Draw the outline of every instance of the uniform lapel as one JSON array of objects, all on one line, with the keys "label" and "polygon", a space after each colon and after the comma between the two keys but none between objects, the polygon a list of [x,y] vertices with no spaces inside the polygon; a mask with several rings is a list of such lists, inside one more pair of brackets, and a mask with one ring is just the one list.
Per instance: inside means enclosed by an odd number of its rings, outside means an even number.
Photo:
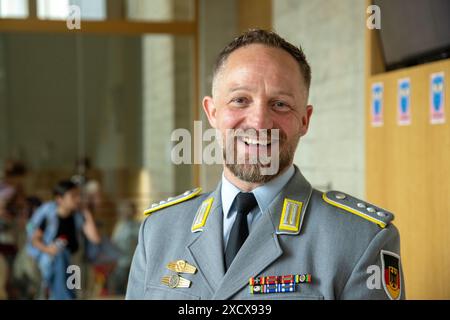
[{"label": "uniform lapel", "polygon": [[193,241],[186,246],[191,255],[197,267],[199,274],[204,278],[210,289],[212,294],[216,291],[225,272],[224,268],[223,245],[223,220],[221,196],[221,184],[220,182],[216,189],[208,198],[213,198],[213,202],[203,231],[198,232],[198,236],[194,237]]},{"label": "uniform lapel", "polygon": [[[278,206],[273,209],[273,220],[275,224],[277,234],[297,235],[300,234],[301,229],[307,210],[307,209],[312,192],[312,187],[308,181],[304,177],[296,166],[295,169],[295,173],[292,179],[288,183],[282,192],[280,200],[282,203],[278,203]],[[287,230],[285,224],[287,219],[285,218],[290,216],[288,212],[283,216],[283,209],[289,209],[283,206],[286,201],[294,201],[297,205],[301,202],[301,207],[297,206],[299,215],[298,220],[298,224],[294,221],[298,219],[292,219],[293,223],[288,227],[292,228]],[[294,214],[291,210],[290,215]]]},{"label": "uniform lapel", "polygon": [[[244,287],[248,285],[249,278],[257,275],[282,256],[283,252],[278,240],[279,234],[278,226],[281,218],[284,200],[287,198],[305,203],[302,209],[302,220],[306,210],[312,188],[296,167],[296,171],[294,175],[284,188],[276,197],[268,208],[257,222],[229,268],[220,283],[218,288],[215,292],[213,299],[227,299],[231,297]],[[300,231],[292,234],[292,236],[296,236]]]}]

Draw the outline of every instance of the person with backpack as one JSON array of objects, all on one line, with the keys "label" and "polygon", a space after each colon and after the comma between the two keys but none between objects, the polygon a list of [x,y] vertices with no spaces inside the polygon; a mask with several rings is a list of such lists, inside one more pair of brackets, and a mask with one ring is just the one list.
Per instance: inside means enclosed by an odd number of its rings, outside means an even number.
[{"label": "person with backpack", "polygon": [[27,228],[28,238],[28,254],[34,258],[38,264],[43,282],[44,288],[48,290],[50,299],[64,300],[76,298],[74,290],[68,287],[67,282],[68,276],[67,269],[71,264],[71,257],[79,250],[80,238],[82,232],[89,241],[95,244],[100,244],[100,236],[96,227],[91,213],[86,209],[80,207],[82,203],[80,189],[76,184],[69,180],[63,180],[56,185],[53,192],[55,200],[45,203],[37,209],[31,218]]}]

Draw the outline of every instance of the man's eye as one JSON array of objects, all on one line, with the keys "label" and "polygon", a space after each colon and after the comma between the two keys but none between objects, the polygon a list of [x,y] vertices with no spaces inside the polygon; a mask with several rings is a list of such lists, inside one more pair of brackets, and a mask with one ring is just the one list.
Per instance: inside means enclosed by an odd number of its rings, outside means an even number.
[{"label": "man's eye", "polygon": [[277,101],[273,103],[273,106],[277,109],[288,109],[289,107],[289,105],[282,101]]},{"label": "man's eye", "polygon": [[242,105],[246,103],[247,101],[247,99],[242,97],[237,97],[239,98],[235,98],[230,101],[235,104]]}]

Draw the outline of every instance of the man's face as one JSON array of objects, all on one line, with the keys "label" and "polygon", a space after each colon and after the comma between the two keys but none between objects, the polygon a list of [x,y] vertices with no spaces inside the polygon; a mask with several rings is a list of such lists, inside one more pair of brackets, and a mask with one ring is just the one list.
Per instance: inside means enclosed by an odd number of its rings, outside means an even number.
[{"label": "man's face", "polygon": [[[228,59],[216,76],[213,87],[213,97],[205,97],[203,102],[204,108],[212,127],[219,131],[223,139],[224,157],[230,152],[229,143],[234,143],[233,149],[237,155],[244,154],[246,159],[258,153],[265,152],[269,157],[279,156],[279,170],[272,175],[261,174],[262,163],[225,164],[227,168],[237,177],[244,181],[259,183],[268,181],[281,172],[292,163],[295,151],[299,140],[307,131],[312,110],[312,106],[307,106],[307,90],[297,62],[290,54],[280,49],[257,44],[253,44],[238,49],[229,55]],[[243,136],[233,137],[231,131],[226,129],[240,129],[245,130],[254,129],[258,134],[256,138]],[[274,128],[279,130],[279,139],[271,139],[271,132]],[[265,140],[260,133],[262,128],[268,130],[268,136]],[[278,155],[271,153],[279,151]]]},{"label": "man's face", "polygon": [[81,198],[80,189],[76,188],[66,192],[63,196],[58,196],[57,199],[58,205],[68,212],[72,212],[77,210],[80,208],[81,202]]}]

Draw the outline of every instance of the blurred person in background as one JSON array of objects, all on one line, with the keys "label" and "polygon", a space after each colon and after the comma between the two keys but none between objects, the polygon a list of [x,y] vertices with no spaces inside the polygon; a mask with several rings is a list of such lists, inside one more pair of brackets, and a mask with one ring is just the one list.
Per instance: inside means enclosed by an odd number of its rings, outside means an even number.
[{"label": "blurred person in background", "polygon": [[20,196],[22,200],[25,198],[24,181],[26,177],[27,171],[26,167],[23,162],[12,160],[7,160],[3,172],[3,176],[0,182],[0,200],[10,199],[15,195]]},{"label": "blurred person in background", "polygon": [[13,263],[19,247],[20,231],[23,231],[26,222],[25,213],[27,209],[27,204],[24,186],[24,182],[27,172],[26,166],[21,161],[7,160],[3,172],[3,176],[0,182],[0,255],[2,262],[0,281],[0,290],[5,298],[16,298],[17,294],[12,286],[12,276],[11,278]]},{"label": "blurred person in background", "polygon": [[69,180],[63,180],[56,185],[54,192],[55,200],[43,204],[33,215],[28,226],[29,245],[27,249],[29,254],[36,259],[41,273],[44,289],[48,291],[49,299],[72,299],[76,298],[74,290],[67,287],[67,278],[68,280],[67,268],[71,263],[71,258],[79,249],[79,239],[82,233],[92,242],[96,244],[100,243],[100,238],[92,216],[88,209],[82,207],[80,191],[79,187],[73,182]]},{"label": "blurred person in background", "polygon": [[119,295],[125,295],[128,277],[131,265],[133,254],[137,244],[140,223],[136,219],[136,206],[132,201],[124,200],[118,203],[118,220],[114,228],[112,239],[113,244],[119,249],[120,253],[116,267],[111,276],[110,288],[112,294]]},{"label": "blurred person in background", "polygon": [[[83,207],[87,209],[92,214],[96,226],[101,234],[102,223],[98,219],[97,215],[101,208],[103,200],[100,182],[92,178],[92,167],[89,157],[81,157],[75,161],[75,174],[69,179],[80,187],[82,202]],[[85,236],[82,239],[84,249],[83,264],[87,267],[89,263],[92,263],[98,257],[101,245],[90,242]],[[89,275],[85,274],[84,281],[89,281]]]},{"label": "blurred person in background", "polygon": [[[18,245],[19,250],[14,261],[12,273],[13,281],[13,286],[17,289],[18,299],[33,299],[37,297],[41,283],[40,273],[37,265],[33,258],[28,255],[26,247],[26,230],[22,230],[19,234]],[[25,218],[27,223],[35,211],[42,205],[42,201],[38,197],[30,196],[27,199],[27,210]]]},{"label": "blurred person in background", "polygon": [[[111,242],[110,238],[106,235],[104,222],[99,216],[104,208],[105,210],[101,185],[96,179],[87,178],[81,180],[85,182],[82,184],[83,205],[92,213],[96,225],[102,238],[98,244],[91,243],[85,236],[83,245],[85,249],[83,257],[83,264],[85,271],[83,274],[83,281],[86,285],[87,290],[83,293],[85,298],[96,298],[108,296],[110,294],[107,287],[109,278],[119,256],[119,251]],[[87,167],[90,169],[90,165]]]},{"label": "blurred person in background", "polygon": [[[101,207],[103,198],[102,197],[100,183],[95,180],[85,180],[85,181],[81,186],[80,184],[82,197],[83,207],[87,209],[92,215],[95,224],[100,233],[102,229],[102,222],[98,220],[98,213]],[[91,243],[85,235],[83,238],[83,243],[85,250],[84,259],[85,257],[85,263],[92,262],[98,257],[100,249],[100,243]]]},{"label": "blurred person in background", "polygon": [[94,180],[88,180],[83,186],[83,192],[84,198],[83,198],[86,203],[86,207],[95,215],[95,213],[99,211],[101,207],[103,199],[101,189],[100,183],[98,181]]},{"label": "blurred person in background", "polygon": [[22,162],[9,160],[6,163],[3,174],[3,178],[0,182],[0,254],[4,254],[6,256],[7,260],[12,262],[14,255],[17,250],[17,239],[16,226],[20,221],[25,220],[25,214],[27,206],[27,202],[24,187],[24,181],[27,171],[25,166]]}]

